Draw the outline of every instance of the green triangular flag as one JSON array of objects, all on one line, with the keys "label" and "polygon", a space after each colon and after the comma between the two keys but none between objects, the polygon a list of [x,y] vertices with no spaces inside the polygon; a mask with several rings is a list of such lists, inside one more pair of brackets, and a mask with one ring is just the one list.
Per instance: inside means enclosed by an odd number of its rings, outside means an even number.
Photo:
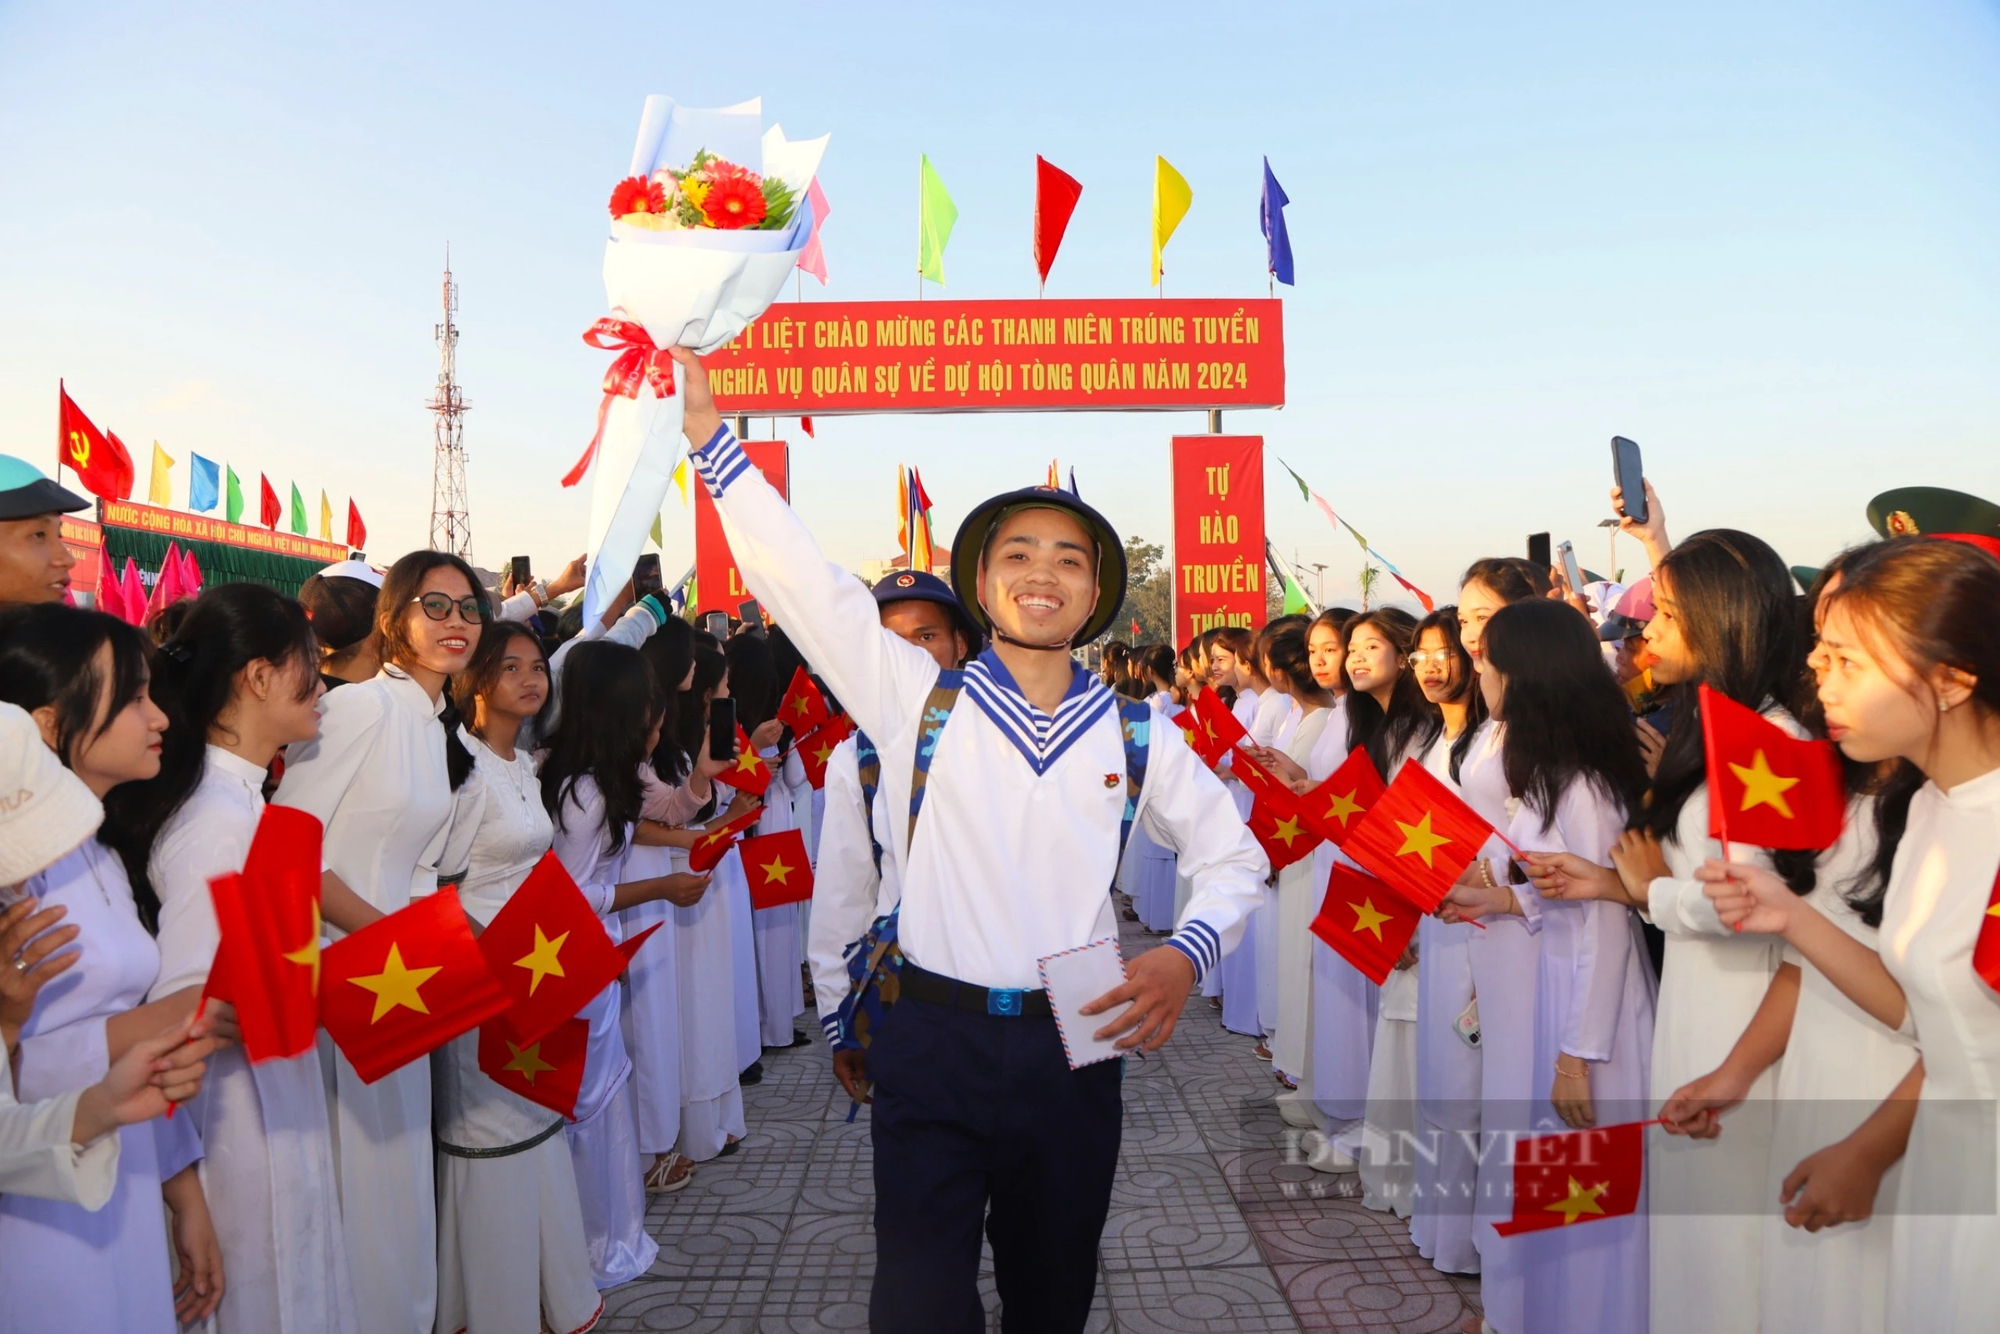
[{"label": "green triangular flag", "polygon": [[291,501],[290,510],[291,532],[304,536],[307,532],[307,519],[304,501],[298,486],[294,482],[291,487]]},{"label": "green triangular flag", "polygon": [[920,158],[919,272],[922,278],[944,285],[943,255],[958,216],[956,207],[926,154]]},{"label": "green triangular flag", "polygon": [[240,523],[245,504],[240,480],[230,467],[226,472],[226,521],[232,524]]},{"label": "green triangular flag", "polygon": [[1314,607],[1295,578],[1287,572],[1284,576],[1284,597],[1282,614],[1288,615],[1312,612]]},{"label": "green triangular flag", "polygon": [[649,536],[656,547],[664,548],[661,516],[655,515]]},{"label": "green triangular flag", "polygon": [[1281,464],[1299,488],[1303,499],[1310,500],[1311,496],[1310,488],[1296,472],[1280,459]]}]

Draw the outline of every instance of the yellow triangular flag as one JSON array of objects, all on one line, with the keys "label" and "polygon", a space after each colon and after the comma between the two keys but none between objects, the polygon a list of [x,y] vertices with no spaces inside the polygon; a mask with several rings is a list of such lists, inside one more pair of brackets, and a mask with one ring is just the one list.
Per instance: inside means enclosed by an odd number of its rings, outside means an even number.
[{"label": "yellow triangular flag", "polygon": [[691,504],[689,461],[683,456],[670,477],[679,492],[684,508]]},{"label": "yellow triangular flag", "polygon": [[1163,157],[1157,157],[1152,209],[1152,286],[1159,286],[1163,272],[1162,257],[1165,247],[1189,209],[1192,198],[1191,188],[1183,176]]},{"label": "yellow triangular flag", "polygon": [[320,539],[329,542],[333,540],[332,526],[333,522],[333,511],[327,494],[323,489],[321,493],[320,518]]},{"label": "yellow triangular flag", "polygon": [[171,486],[170,471],[176,461],[165,452],[156,440],[153,444],[148,497],[149,504],[165,507],[171,505]]}]

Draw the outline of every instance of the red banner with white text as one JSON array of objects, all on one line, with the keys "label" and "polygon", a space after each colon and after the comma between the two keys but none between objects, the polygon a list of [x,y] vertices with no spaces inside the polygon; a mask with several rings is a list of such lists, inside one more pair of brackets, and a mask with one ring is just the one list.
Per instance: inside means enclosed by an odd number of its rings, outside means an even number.
[{"label": "red banner with white text", "polygon": [[1172,438],[1173,566],[1173,642],[1181,647],[1209,628],[1225,626],[1257,628],[1266,620],[1264,483],[1261,436],[1195,435]]},{"label": "red banner with white text", "polygon": [[[697,613],[721,610],[735,617],[742,602],[752,596],[745,588],[724,535],[719,514],[704,485],[696,477],[694,484]],[[740,441],[749,458],[783,497],[788,498],[788,442],[774,440]]]}]

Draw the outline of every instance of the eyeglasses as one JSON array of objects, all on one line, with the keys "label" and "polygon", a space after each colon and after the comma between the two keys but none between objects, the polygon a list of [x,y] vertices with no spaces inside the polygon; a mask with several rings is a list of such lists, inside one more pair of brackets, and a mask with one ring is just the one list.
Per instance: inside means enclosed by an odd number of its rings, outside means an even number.
[{"label": "eyeglasses", "polygon": [[420,606],[427,617],[434,621],[445,621],[455,607],[464,621],[471,624],[479,624],[483,619],[482,603],[476,596],[454,599],[440,592],[432,592],[415,597],[410,600]]},{"label": "eyeglasses", "polygon": [[1429,664],[1449,665],[1454,655],[1447,649],[1438,650],[1413,652],[1408,657],[1408,661],[1413,668],[1419,668]]}]

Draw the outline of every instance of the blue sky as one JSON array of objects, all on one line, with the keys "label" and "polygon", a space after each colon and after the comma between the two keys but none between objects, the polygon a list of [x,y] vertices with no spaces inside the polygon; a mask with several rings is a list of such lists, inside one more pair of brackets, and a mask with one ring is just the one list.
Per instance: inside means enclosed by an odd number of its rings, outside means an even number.
[{"label": "blue sky", "polygon": [[[945,261],[952,297],[1029,296],[1032,157],[1040,152],[1082,180],[1085,192],[1048,290],[1063,296],[1144,296],[1151,156],[1163,152],[1192,182],[1195,204],[1167,256],[1170,295],[1262,296],[1264,257],[1255,219],[1260,156],[1268,153],[1289,194],[1300,285],[1287,295],[1289,406],[1227,419],[1288,460],[1417,582],[1442,594],[1472,557],[1519,552],[1525,532],[1547,528],[1601,565],[1610,435],[1639,439],[1675,532],[1732,524],[1766,535],[1791,562],[1813,562],[1866,533],[1864,502],[1889,486],[1929,482],[2000,497],[2000,7],[1964,0],[1623,6],[1418,0],[1308,5],[752,5],[110,4],[4,0],[0,14],[0,450],[49,459],[57,376],[144,461],[149,440],[360,500],[381,557],[427,537],[437,284],[446,241],[459,279],[475,555],[491,567],[524,550],[544,569],[582,548],[586,499],[555,484],[590,434],[605,357],[578,338],[602,309],[603,198],[624,168],[646,93],[712,106],[759,94],[792,136],[833,133],[822,176],[835,213],[824,234],[834,285],[805,298],[906,298],[914,294],[916,159],[929,152],[962,214]],[[1197,414],[842,418],[795,442],[793,496],[832,556],[850,566],[893,549],[893,464],[921,465],[944,533],[983,495],[1036,480],[1053,454],[1126,532],[1168,535],[1167,438],[1203,428]],[[1350,591],[1361,554],[1280,480],[1271,481],[1269,527],[1283,551],[1328,564],[1328,596]],[[667,541],[675,570],[692,547],[685,527]]]}]

